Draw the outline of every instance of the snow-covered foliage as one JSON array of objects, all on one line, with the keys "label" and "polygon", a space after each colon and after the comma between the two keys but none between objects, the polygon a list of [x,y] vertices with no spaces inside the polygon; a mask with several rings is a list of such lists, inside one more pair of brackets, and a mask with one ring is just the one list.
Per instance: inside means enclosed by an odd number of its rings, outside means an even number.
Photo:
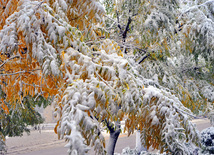
[{"label": "snow-covered foliage", "polygon": [[140,152],[139,154],[139,151],[138,153],[136,149],[131,149],[128,147],[127,147],[123,149],[121,154],[119,153],[115,153],[114,155],[166,155],[166,153],[162,153],[162,154],[155,152],[157,153],[153,153],[145,151]]},{"label": "snow-covered foliage", "polygon": [[[141,75],[148,79],[153,79],[155,86],[159,88],[163,87],[167,88],[174,94],[176,93],[179,98],[186,107],[190,108],[193,112],[197,114],[201,111],[205,112],[207,101],[212,104],[213,100],[214,64],[213,55],[213,39],[212,35],[213,31],[213,20],[212,9],[213,1],[152,1],[137,1],[133,0],[129,2],[119,1],[110,1],[117,6],[110,8],[115,11],[108,12],[108,17],[106,20],[108,28],[112,34],[111,37],[121,43],[120,45],[123,49],[124,52],[129,53],[126,57],[130,59],[130,62],[136,61],[134,65]],[[126,26],[129,28],[126,35],[126,39],[116,37],[124,35]],[[104,3],[108,8],[110,6],[110,2],[105,1]]]},{"label": "snow-covered foliage", "polygon": [[207,128],[201,131],[201,135],[202,147],[203,152],[201,153],[205,154],[207,153],[208,154],[213,154],[214,152],[214,127],[210,127],[208,128]]},{"label": "snow-covered foliage", "polygon": [[[187,53],[181,42],[187,31],[180,33],[176,23],[176,18],[180,12],[178,8],[180,3],[174,0],[160,1],[142,1],[136,0],[126,1],[122,0],[112,1],[104,1],[107,13],[111,11],[116,14],[106,15],[107,28],[102,24],[105,11],[103,7],[97,0],[61,0],[51,1],[22,0],[17,3],[17,8],[11,8],[9,15],[1,15],[7,20],[1,20],[0,35],[0,48],[3,70],[0,77],[13,76],[12,80],[8,80],[9,85],[15,78],[20,88],[19,95],[21,105],[23,97],[28,93],[32,95],[43,94],[47,90],[49,95],[54,95],[55,116],[59,119],[55,131],[60,138],[65,138],[68,142],[67,146],[69,154],[87,154],[90,147],[94,147],[96,154],[106,154],[105,140],[101,132],[103,126],[111,133],[120,130],[120,121],[125,120],[124,132],[133,133],[136,129],[141,130],[141,135],[142,144],[149,148],[150,146],[163,152],[190,154],[187,144],[199,146],[199,134],[190,120],[189,116],[193,115],[191,111],[184,106],[185,102],[189,103],[200,98],[213,102],[213,87],[209,80],[203,79],[204,82],[197,83],[192,80],[188,72],[199,68],[203,69],[205,75],[211,72],[206,65],[210,66],[210,62],[204,54],[195,57],[193,52]],[[36,75],[40,78],[29,78],[33,83],[24,83],[23,73]],[[11,61],[19,65],[19,70],[15,72],[11,66],[4,65]],[[28,92],[24,92],[28,85],[34,87]],[[8,92],[6,85],[2,88]],[[23,60],[27,63],[22,64]]]},{"label": "snow-covered foliage", "polygon": [[[116,0],[118,1],[111,0],[111,2],[107,1],[104,1],[104,5],[109,9],[107,11],[108,15],[106,19],[107,29],[111,32],[110,37],[120,43],[124,55],[140,75],[144,77],[143,82],[144,86],[148,88],[152,86],[162,90],[165,90],[177,96],[181,103],[197,114],[202,112],[207,113],[212,109],[213,97],[214,72],[213,71],[213,45],[212,43],[213,37],[211,37],[213,32],[212,15],[210,13],[213,3],[213,1],[143,1],[135,1],[137,0],[128,1]],[[150,121],[151,125],[158,123],[160,115],[156,118],[154,114],[161,111],[157,108],[159,105],[153,107],[156,111],[149,111],[147,117],[152,114]],[[188,151],[183,144],[180,148]],[[201,34],[201,39],[197,33],[196,32]],[[176,149],[170,148],[172,152]],[[179,149],[178,145],[174,148]],[[141,140],[145,140],[144,136]],[[209,108],[206,107],[210,104]],[[184,154],[188,154],[186,151]]]}]

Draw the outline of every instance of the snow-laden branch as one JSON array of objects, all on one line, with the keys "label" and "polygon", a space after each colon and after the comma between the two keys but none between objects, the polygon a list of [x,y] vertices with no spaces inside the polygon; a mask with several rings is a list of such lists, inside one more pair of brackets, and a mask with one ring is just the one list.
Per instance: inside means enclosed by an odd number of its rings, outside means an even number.
[{"label": "snow-laden branch", "polygon": [[207,1],[199,5],[195,5],[189,8],[183,12],[182,13],[179,17],[178,19],[179,19],[185,14],[195,9],[199,9],[198,8],[209,4],[214,2],[214,0],[210,0],[208,1]]}]

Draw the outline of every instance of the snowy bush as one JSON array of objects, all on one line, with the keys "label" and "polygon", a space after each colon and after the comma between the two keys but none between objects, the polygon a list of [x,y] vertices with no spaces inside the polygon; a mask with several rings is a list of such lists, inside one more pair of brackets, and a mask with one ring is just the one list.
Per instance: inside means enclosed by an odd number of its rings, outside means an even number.
[{"label": "snowy bush", "polygon": [[139,153],[138,152],[136,149],[131,149],[128,147],[127,147],[123,149],[121,154],[117,153],[113,154],[116,155],[166,155],[166,153],[161,154],[159,153],[153,153],[145,151],[143,151]]},{"label": "snowy bush", "polygon": [[203,130],[202,129],[201,136],[201,141],[203,152],[204,153],[214,154],[214,127],[211,127],[207,128]]}]

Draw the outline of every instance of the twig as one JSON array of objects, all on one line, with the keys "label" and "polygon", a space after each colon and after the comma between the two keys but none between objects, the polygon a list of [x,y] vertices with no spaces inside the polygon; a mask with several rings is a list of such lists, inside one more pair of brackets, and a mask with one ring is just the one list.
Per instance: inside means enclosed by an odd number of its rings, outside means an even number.
[{"label": "twig", "polygon": [[206,66],[200,66],[196,67],[198,66],[190,68],[189,68],[182,70],[182,74],[183,72],[187,72],[191,70],[195,70],[195,71],[200,69]]},{"label": "twig", "polygon": [[144,60],[150,56],[150,53],[147,54],[142,58],[141,59],[138,63],[139,64],[143,62]]},{"label": "twig", "polygon": [[114,93],[115,91],[115,94],[119,94],[106,82],[108,81],[105,81],[95,70],[95,74],[108,86]]},{"label": "twig", "polygon": [[38,87],[43,88],[43,87],[38,85],[25,83],[26,82],[22,82],[23,84],[35,87]]},{"label": "twig", "polygon": [[43,4],[45,0],[44,0],[38,4],[34,11],[34,13],[37,11],[42,4],[42,2]]},{"label": "twig", "polygon": [[3,62],[0,66],[0,68],[3,66],[9,61],[16,58],[20,58],[20,56],[18,55],[14,55],[16,56],[11,57]]},{"label": "twig", "polygon": [[97,126],[100,132],[101,132],[100,124],[97,120],[93,114],[91,110],[89,110],[90,114],[90,115],[97,124]]},{"label": "twig", "polygon": [[117,21],[118,27],[121,31],[122,30],[119,19],[120,18],[118,12],[119,11],[116,11],[117,17]]},{"label": "twig", "polygon": [[4,74],[0,74],[0,76],[7,76],[19,74],[26,73],[31,73],[31,72],[40,70],[42,69],[37,69],[33,70],[25,71],[27,70],[23,71],[21,71],[13,73]]},{"label": "twig", "polygon": [[147,53],[147,51],[136,46],[127,44],[117,44],[121,47],[132,49],[136,49],[142,52]]},{"label": "twig", "polygon": [[194,118],[200,118],[196,116],[182,110],[178,108],[173,105],[172,104],[173,108],[175,108],[178,112],[186,114]]}]

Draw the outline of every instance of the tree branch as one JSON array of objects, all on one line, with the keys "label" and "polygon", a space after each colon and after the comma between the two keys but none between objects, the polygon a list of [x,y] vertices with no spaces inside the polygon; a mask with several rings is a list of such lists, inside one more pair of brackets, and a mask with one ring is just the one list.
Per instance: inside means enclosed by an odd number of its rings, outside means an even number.
[{"label": "tree branch", "polygon": [[132,49],[136,49],[142,52],[147,53],[147,51],[136,46],[128,44],[117,44],[121,47]]},{"label": "tree branch", "polygon": [[16,56],[11,57],[3,62],[0,66],[0,68],[3,66],[9,61],[16,58],[20,58],[20,56],[18,55],[14,55]]},{"label": "tree branch", "polygon": [[125,30],[122,35],[123,37],[123,41],[124,43],[127,36],[127,32],[129,31],[129,27],[132,21],[131,17],[129,17],[128,20]]},{"label": "tree branch", "polygon": [[150,53],[147,54],[142,58],[141,59],[138,63],[139,64],[143,62],[144,60],[150,56]]},{"label": "tree branch", "polygon": [[120,30],[122,30],[119,20],[119,16],[118,11],[116,11],[117,17],[117,21],[118,25],[117,25]]},{"label": "tree branch", "polygon": [[187,72],[191,70],[195,70],[195,71],[200,69],[206,66],[196,66],[194,67],[193,67],[182,70],[182,74],[183,72]]},{"label": "tree branch", "polygon": [[26,71],[21,71],[13,73],[4,74],[0,74],[0,76],[7,76],[19,74],[26,73],[31,73],[31,72],[40,70],[42,69],[37,69],[28,71],[24,70]]},{"label": "tree branch", "polygon": [[113,127],[113,123],[109,122],[106,118],[104,121],[105,121],[106,125],[110,132],[111,133],[115,131],[115,128]]}]

